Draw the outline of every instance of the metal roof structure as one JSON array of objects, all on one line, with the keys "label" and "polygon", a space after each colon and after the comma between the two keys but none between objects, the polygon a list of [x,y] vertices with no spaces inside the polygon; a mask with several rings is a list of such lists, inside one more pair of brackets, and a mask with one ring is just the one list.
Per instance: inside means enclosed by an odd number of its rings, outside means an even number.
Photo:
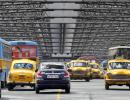
[{"label": "metal roof structure", "polygon": [[64,58],[62,59],[74,58],[79,57],[85,55],[93,55],[100,59],[108,58],[107,57],[108,48],[111,47],[121,45],[130,45],[130,1],[128,0],[0,0],[0,37],[8,41],[21,40],[29,40],[36,41],[39,46],[39,56],[41,60],[53,59]]}]

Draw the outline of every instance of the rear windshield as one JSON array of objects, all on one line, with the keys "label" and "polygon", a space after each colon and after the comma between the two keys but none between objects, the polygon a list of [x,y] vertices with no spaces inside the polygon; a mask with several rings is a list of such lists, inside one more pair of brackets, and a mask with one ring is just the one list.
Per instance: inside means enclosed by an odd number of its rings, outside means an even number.
[{"label": "rear windshield", "polygon": [[44,65],[46,66],[42,66],[40,69],[40,70],[49,69],[64,69],[64,66],[62,65]]},{"label": "rear windshield", "polygon": [[32,69],[33,67],[33,65],[29,63],[16,63],[15,65],[14,63],[14,68],[17,69]]},{"label": "rear windshield", "polygon": [[73,65],[75,67],[86,67],[87,65],[87,63],[83,62],[74,62]]}]

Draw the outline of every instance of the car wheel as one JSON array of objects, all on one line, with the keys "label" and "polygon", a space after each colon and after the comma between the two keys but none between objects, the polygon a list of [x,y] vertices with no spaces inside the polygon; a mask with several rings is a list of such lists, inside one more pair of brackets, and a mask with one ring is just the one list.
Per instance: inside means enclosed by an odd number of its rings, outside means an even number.
[{"label": "car wheel", "polygon": [[90,78],[85,78],[85,81],[88,82],[90,81]]},{"label": "car wheel", "polygon": [[105,83],[105,89],[108,90],[109,90],[109,84],[107,83]]},{"label": "car wheel", "polygon": [[6,86],[6,82],[5,81],[1,81],[1,88],[5,88]]},{"label": "car wheel", "polygon": [[35,91],[37,95],[38,94],[39,94],[40,91],[37,87]]},{"label": "car wheel", "polygon": [[14,86],[10,85],[7,86],[9,87],[7,87],[9,91],[13,90]]},{"label": "car wheel", "polygon": [[70,87],[68,87],[65,89],[65,93],[70,93]]},{"label": "car wheel", "polygon": [[129,89],[130,91],[130,87],[129,85]]}]

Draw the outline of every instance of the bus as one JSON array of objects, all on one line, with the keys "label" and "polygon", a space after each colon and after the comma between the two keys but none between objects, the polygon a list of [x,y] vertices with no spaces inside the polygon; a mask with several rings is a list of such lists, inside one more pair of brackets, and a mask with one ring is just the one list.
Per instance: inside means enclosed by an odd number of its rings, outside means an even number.
[{"label": "bus", "polygon": [[130,46],[115,46],[117,47],[113,47],[109,48],[108,53],[109,59],[114,59],[119,58],[128,59],[129,61],[130,57]]},{"label": "bus", "polygon": [[3,39],[0,38],[0,76],[1,86],[3,89],[6,85],[6,81],[8,74],[11,64],[12,59],[11,56],[11,47],[8,42]]},{"label": "bus", "polygon": [[38,60],[38,44],[36,42],[30,41],[12,41],[8,42],[10,43],[12,50],[12,59],[30,59],[36,61]]}]

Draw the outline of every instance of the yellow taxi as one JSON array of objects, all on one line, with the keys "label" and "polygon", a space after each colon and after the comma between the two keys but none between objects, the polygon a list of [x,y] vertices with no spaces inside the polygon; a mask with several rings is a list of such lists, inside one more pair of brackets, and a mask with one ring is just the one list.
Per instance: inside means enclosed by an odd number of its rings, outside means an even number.
[{"label": "yellow taxi", "polygon": [[73,60],[70,62],[70,66],[68,72],[69,70],[71,79],[85,79],[87,81],[91,80],[90,79],[91,73],[91,69],[88,65],[88,64],[89,63],[84,60]]},{"label": "yellow taxi", "polygon": [[116,85],[120,86],[125,85],[129,87],[130,90],[130,60],[122,59],[112,59],[114,60],[109,60],[108,63],[107,73],[105,75],[105,89],[107,90],[110,88],[108,87],[112,85]]},{"label": "yellow taxi", "polygon": [[95,62],[91,62],[93,63],[90,63],[92,75],[92,78],[102,78],[103,77],[101,73],[101,68],[99,64]]},{"label": "yellow taxi", "polygon": [[12,90],[16,85],[20,85],[23,86],[28,85],[34,88],[35,90],[35,75],[36,65],[36,61],[34,61],[27,59],[21,59],[17,60],[14,60],[12,63],[11,68],[8,75],[7,82],[7,86],[8,90]]}]

